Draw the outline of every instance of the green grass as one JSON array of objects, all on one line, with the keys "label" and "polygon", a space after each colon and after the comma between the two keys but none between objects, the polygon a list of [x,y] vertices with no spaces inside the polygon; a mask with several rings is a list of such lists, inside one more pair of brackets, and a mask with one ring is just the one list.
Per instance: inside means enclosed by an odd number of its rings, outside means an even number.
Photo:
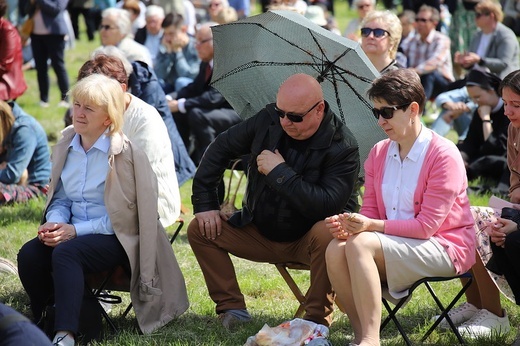
[{"label": "green grass", "polygon": [[[123,293],[124,304],[114,307],[111,313],[120,330],[117,335],[109,334],[95,345],[202,345],[206,346],[225,345],[232,346],[243,345],[249,335],[254,335],[266,323],[273,326],[291,318],[298,307],[298,303],[274,266],[233,258],[236,268],[237,276],[253,319],[252,323],[245,325],[233,333],[226,332],[216,321],[213,303],[210,299],[200,270],[188,243],[184,229],[173,246],[187,284],[190,306],[187,312],[152,335],[139,335],[133,311],[127,318],[119,317],[129,301],[129,294]],[[27,204],[0,208],[0,243],[4,244],[0,249],[0,256],[15,262],[18,249],[35,235],[44,204],[44,200],[35,200]],[[20,105],[42,123],[52,141],[56,139],[63,125],[64,110],[54,107],[59,101],[59,93],[54,73],[50,70],[51,84],[50,107],[44,110],[38,107],[39,98],[35,71],[27,71],[26,76],[29,87],[28,91],[18,100]],[[399,317],[413,341],[419,342],[420,337],[429,325],[429,319],[437,313],[426,291],[422,288],[417,291],[411,302],[404,308]],[[0,274],[0,300],[29,316],[28,299],[18,278],[12,275]],[[75,80],[79,68],[99,42],[90,43],[85,40],[77,42],[75,50],[66,51],[66,64],[72,84]],[[351,341],[352,331],[346,316],[337,311],[334,316],[330,339],[334,345],[344,345]],[[457,342],[451,332],[441,333],[435,331],[424,345],[453,345]],[[402,345],[402,340],[392,323],[382,334],[382,345]],[[460,287],[456,281],[434,285],[445,303]],[[347,1],[337,1],[336,6],[336,16],[342,31],[352,13],[347,11]],[[516,333],[515,329],[504,339],[480,340],[469,342],[470,345],[501,345],[512,342]],[[504,306],[508,311],[513,327],[519,324],[520,314],[513,304],[504,301]],[[190,208],[191,180],[181,187],[182,204]],[[304,289],[309,285],[309,272],[294,272],[295,279]],[[473,205],[487,205],[488,196],[469,196]],[[184,219],[189,222],[194,216],[185,214]]]}]

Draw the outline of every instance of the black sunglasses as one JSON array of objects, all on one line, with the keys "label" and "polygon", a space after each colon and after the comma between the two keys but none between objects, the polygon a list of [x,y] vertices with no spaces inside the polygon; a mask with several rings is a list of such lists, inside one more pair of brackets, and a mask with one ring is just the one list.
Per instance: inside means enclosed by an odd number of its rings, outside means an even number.
[{"label": "black sunglasses", "polygon": [[416,22],[421,22],[425,23],[431,21],[431,19],[423,18],[416,18]]},{"label": "black sunglasses", "polygon": [[274,108],[280,118],[284,118],[286,116],[292,122],[298,123],[303,121],[304,116],[305,116],[315,108],[318,104],[322,102],[322,99],[315,104],[306,112],[302,114],[300,114],[289,112],[285,112],[282,110],[280,110],[275,104]]},{"label": "black sunglasses", "polygon": [[411,102],[402,105],[394,106],[383,107],[379,109],[375,108],[372,108],[372,112],[376,119],[378,120],[380,116],[387,120],[392,119],[396,110],[406,110],[411,104]]},{"label": "black sunglasses", "polygon": [[385,34],[388,34],[388,36],[391,36],[389,32],[386,30],[379,28],[374,29],[365,27],[363,28],[361,28],[361,36],[364,37],[369,37],[372,32],[375,38],[380,38],[385,36]]},{"label": "black sunglasses", "polygon": [[478,18],[482,17],[483,16],[487,16],[491,14],[486,12],[479,13],[481,12],[475,12],[475,17]]}]

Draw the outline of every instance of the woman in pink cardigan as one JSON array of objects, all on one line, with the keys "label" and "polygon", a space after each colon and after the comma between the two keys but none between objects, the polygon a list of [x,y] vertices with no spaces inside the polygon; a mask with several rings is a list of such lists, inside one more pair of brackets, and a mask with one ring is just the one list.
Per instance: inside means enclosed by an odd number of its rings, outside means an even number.
[{"label": "woman in pink cardigan", "polygon": [[475,261],[475,236],[472,217],[466,192],[467,183],[463,161],[457,148],[453,143],[437,135],[422,125],[420,119],[425,103],[425,94],[418,75],[411,70],[400,69],[386,73],[374,81],[367,94],[374,104],[373,112],[389,139],[377,143],[371,151],[365,165],[365,189],[362,207],[359,213],[334,215],[326,219],[326,223],[334,238],[327,249],[326,256],[328,274],[337,296],[338,305],[347,313],[354,331],[353,345],[379,345],[379,332],[382,308],[381,304],[382,291],[386,289],[391,297],[398,299],[407,295],[407,289],[416,281],[427,276],[454,276],[468,271]]}]

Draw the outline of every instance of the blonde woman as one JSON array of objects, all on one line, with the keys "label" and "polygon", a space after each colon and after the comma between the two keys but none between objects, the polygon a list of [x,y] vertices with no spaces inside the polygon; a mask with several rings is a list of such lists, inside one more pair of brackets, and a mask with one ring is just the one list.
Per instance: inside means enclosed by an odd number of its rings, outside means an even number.
[{"label": "blonde woman", "polygon": [[51,184],[43,222],[38,229],[37,236],[22,247],[18,255],[18,262],[20,279],[29,297],[34,318],[36,322],[42,317],[42,313],[53,295],[55,310],[55,328],[54,345],[65,346],[75,345],[79,326],[79,319],[84,290],[84,274],[108,270],[120,265],[130,269],[131,277],[130,295],[140,329],[144,333],[149,333],[165,324],[186,310],[188,305],[184,281],[167,237],[157,215],[157,181],[145,154],[129,142],[122,132],[125,95],[118,81],[99,74],[94,74],[79,81],[70,92],[73,102],[73,127],[66,128],[61,139],[53,149],[53,163]]},{"label": "blonde woman", "polygon": [[361,47],[377,70],[381,73],[397,69],[401,67],[396,60],[397,49],[402,35],[402,26],[398,17],[393,13],[389,11],[372,11],[366,15],[361,24]]}]

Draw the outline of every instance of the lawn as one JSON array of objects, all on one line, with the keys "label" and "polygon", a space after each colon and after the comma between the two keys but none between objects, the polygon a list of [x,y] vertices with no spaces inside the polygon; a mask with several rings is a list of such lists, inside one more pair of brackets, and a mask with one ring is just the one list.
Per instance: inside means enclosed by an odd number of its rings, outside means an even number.
[{"label": "lawn", "polygon": [[[189,294],[190,308],[186,313],[152,335],[139,335],[133,311],[127,318],[119,317],[127,304],[121,304],[113,308],[111,314],[120,330],[116,335],[108,332],[105,338],[94,345],[225,345],[232,346],[243,345],[249,335],[254,335],[266,323],[273,326],[291,318],[298,307],[298,303],[274,266],[234,258],[238,279],[253,318],[252,322],[231,333],[224,330],[216,320],[214,305],[208,296],[202,275],[188,243],[184,229],[173,245],[174,250],[184,275]],[[23,243],[35,236],[44,203],[42,199],[23,205],[0,208],[0,242],[4,244],[0,249],[0,256],[15,262],[17,252]],[[25,72],[29,89],[18,101],[21,106],[40,121],[46,130],[50,139],[54,142],[63,126],[64,109],[55,107],[59,101],[59,94],[54,73],[50,71],[51,81],[50,107],[44,110],[37,105],[39,101],[35,70]],[[401,313],[400,319],[413,341],[417,341],[429,325],[430,318],[437,313],[425,290],[421,288]],[[17,276],[0,274],[0,300],[29,316],[28,299]],[[89,43],[83,34],[84,41],[77,42],[75,48],[66,52],[66,65],[72,85],[79,68],[99,42]],[[334,321],[331,331],[330,340],[335,345],[344,345],[351,341],[352,331],[346,317],[339,311],[334,314]],[[426,341],[425,345],[456,345],[456,339],[452,333],[436,332]],[[382,345],[399,345],[403,343],[394,325],[389,325],[382,335]],[[445,303],[459,288],[457,281],[433,285],[440,293],[441,298]],[[347,11],[347,1],[338,1],[335,6],[339,25],[342,31],[352,13]],[[469,345],[503,345],[512,342],[516,335],[516,327],[506,338],[472,341]],[[504,301],[504,306],[508,310],[512,326],[518,326],[520,317],[518,309],[511,303]],[[181,187],[182,203],[190,209],[191,180]],[[308,272],[294,272],[295,280],[305,288],[309,280]],[[472,205],[487,205],[487,197],[471,196]],[[184,218],[188,223],[194,216],[187,213]],[[124,302],[129,303],[128,294],[123,293]]]}]

